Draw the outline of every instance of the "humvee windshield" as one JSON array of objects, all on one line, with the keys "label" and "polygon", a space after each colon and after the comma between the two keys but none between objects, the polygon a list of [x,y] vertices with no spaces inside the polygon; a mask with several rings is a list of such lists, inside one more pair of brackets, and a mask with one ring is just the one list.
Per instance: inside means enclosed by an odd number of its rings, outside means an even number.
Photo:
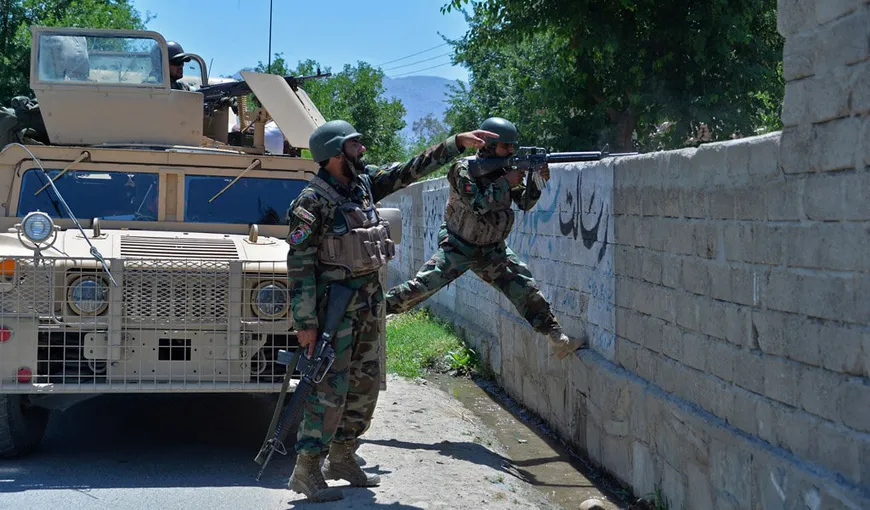
[{"label": "humvee windshield", "polygon": [[189,222],[274,225],[283,223],[287,209],[307,183],[301,180],[242,177],[223,193],[210,203],[208,201],[234,179],[232,177],[191,175],[185,177],[185,221]]},{"label": "humvee windshield", "polygon": [[[159,195],[159,175],[155,173],[110,172],[104,171],[68,171],[59,178],[56,176],[62,171],[57,169],[52,170],[46,169],[52,179],[56,179],[54,183],[77,218],[96,218],[114,220],[156,221]],[[23,216],[32,211],[40,210],[55,218],[66,217],[53,190],[49,187],[36,194],[48,181],[40,169],[32,169],[24,172],[18,206],[18,216]]]},{"label": "humvee windshield", "polygon": [[85,36],[75,35],[45,34],[40,36],[37,73],[40,81],[73,81],[133,85],[149,84],[153,85],[162,84],[163,80],[162,52],[156,39],[146,38],[89,35]]}]

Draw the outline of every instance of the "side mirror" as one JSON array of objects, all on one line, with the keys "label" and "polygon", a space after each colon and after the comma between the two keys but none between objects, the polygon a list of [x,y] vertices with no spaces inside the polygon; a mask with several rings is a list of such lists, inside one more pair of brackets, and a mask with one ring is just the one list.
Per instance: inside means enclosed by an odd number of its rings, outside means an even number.
[{"label": "side mirror", "polygon": [[401,241],[402,231],[402,217],[401,210],[397,208],[378,208],[377,210],[380,217],[390,223],[390,239],[397,245],[399,245]]}]

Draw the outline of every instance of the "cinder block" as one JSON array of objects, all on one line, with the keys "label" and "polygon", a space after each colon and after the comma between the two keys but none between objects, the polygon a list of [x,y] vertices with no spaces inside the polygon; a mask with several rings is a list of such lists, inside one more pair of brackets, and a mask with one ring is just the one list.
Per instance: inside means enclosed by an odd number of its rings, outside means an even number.
[{"label": "cinder block", "polygon": [[704,180],[700,182],[714,182],[721,175],[726,174],[727,162],[727,148],[721,143],[702,144],[696,151],[692,159],[698,177]]},{"label": "cinder block", "polygon": [[[870,83],[870,60],[855,65],[852,83],[852,112],[856,115],[870,113],[870,90],[868,90],[867,83]],[[866,148],[867,133],[865,130],[865,135],[860,139],[865,141],[865,150]],[[867,123],[867,118],[865,118],[865,127]]]},{"label": "cinder block", "polygon": [[817,25],[815,9],[815,2],[808,1],[778,0],[777,5],[777,30],[784,38],[788,39],[795,34],[805,29],[814,27]]},{"label": "cinder block", "polygon": [[676,296],[676,302],[677,324],[691,331],[699,331],[699,325],[698,304],[697,297],[689,293],[677,291]]},{"label": "cinder block", "polygon": [[710,278],[710,294],[713,298],[724,301],[731,301],[731,266],[721,263],[713,262],[706,267]]},{"label": "cinder block", "polygon": [[686,373],[688,369],[685,366],[666,357],[656,356],[654,359],[656,364],[655,368],[654,383],[667,393],[678,394],[679,390],[685,386],[687,377]]},{"label": "cinder block", "polygon": [[719,382],[711,376],[702,373],[698,379],[694,382],[695,396],[694,401],[701,407],[712,414],[717,415],[717,408],[720,404],[719,399],[719,392],[718,388]]},{"label": "cinder block", "polygon": [[[824,223],[817,226],[818,233],[816,239],[818,244],[819,260],[819,268],[841,271],[867,271],[870,267],[868,255],[870,251],[870,224],[850,223]],[[866,199],[870,202],[870,193]]]},{"label": "cinder block", "polygon": [[[686,467],[687,477],[687,495],[686,500],[688,504],[685,508],[696,509],[713,509],[712,491],[708,475],[698,464],[691,463]],[[672,507],[676,509],[681,507]]]},{"label": "cinder block", "polygon": [[648,446],[642,442],[635,441],[632,445],[632,487],[637,493],[644,494],[650,493],[655,490],[656,480],[654,473],[654,463]]},{"label": "cinder block", "polygon": [[837,399],[840,386],[845,382],[845,377],[820,368],[801,366],[799,378],[800,405],[806,411],[822,418],[835,422],[839,421],[839,408],[837,404]]},{"label": "cinder block", "polygon": [[672,288],[681,288],[682,260],[680,256],[664,252],[662,260],[662,278],[661,283],[666,286]]},{"label": "cinder block", "polygon": [[811,172],[815,169],[813,162],[817,159],[813,152],[815,140],[813,138],[812,130],[810,124],[802,124],[798,126],[787,126],[783,128],[780,146],[780,164],[785,174],[795,174]]},{"label": "cinder block", "polygon": [[697,370],[704,371],[706,367],[706,352],[710,344],[709,338],[704,335],[690,332],[684,332],[682,338],[682,356],[680,361],[688,366]]},{"label": "cinder block", "polygon": [[667,220],[663,225],[663,229],[666,235],[663,238],[662,249],[666,249],[671,253],[682,255],[691,255],[695,253],[694,234],[694,224],[680,220]]},{"label": "cinder block", "polygon": [[764,394],[768,397],[791,406],[798,406],[798,399],[799,365],[794,362],[780,358],[771,356],[765,358],[764,363],[765,372],[764,375]]},{"label": "cinder block", "polygon": [[818,450],[818,457],[819,463],[837,473],[842,474],[846,479],[860,484],[862,471],[860,441],[855,433],[831,423],[820,423],[815,431]]},{"label": "cinder block", "polygon": [[756,409],[759,397],[751,393],[741,389],[734,390],[734,416],[730,423],[739,429],[751,435],[757,435],[758,427],[756,417]]},{"label": "cinder block", "polygon": [[661,353],[670,358],[678,361],[682,359],[683,345],[683,333],[680,328],[672,324],[665,323],[662,327],[662,344]]},{"label": "cinder block", "polygon": [[813,155],[815,159],[811,160],[813,167],[823,171],[828,171],[855,168],[856,160],[856,148],[858,144],[858,137],[861,130],[861,120],[857,117],[847,117],[813,125],[812,129],[813,135]]},{"label": "cinder block", "polygon": [[726,340],[727,336],[726,308],[724,302],[711,299],[706,299],[698,303],[700,326],[701,332],[714,338],[722,340]]},{"label": "cinder block", "polygon": [[817,50],[819,44],[816,30],[793,35],[785,40],[783,51],[783,78],[788,82],[814,75],[814,63]]},{"label": "cinder block", "polygon": [[853,71],[848,68],[837,68],[824,75],[808,78],[809,84],[809,94],[811,99],[808,104],[808,120],[814,123],[819,123],[851,115],[850,97],[852,90],[851,78]]},{"label": "cinder block", "polygon": [[765,353],[781,357],[785,356],[787,349],[787,341],[785,325],[785,321],[786,315],[778,312],[765,310],[753,309],[752,316],[753,332],[756,336],[759,348]]},{"label": "cinder block", "polygon": [[723,502],[727,502],[735,508],[746,509],[751,507],[751,481],[753,477],[752,464],[752,455],[735,444],[726,444],[714,438],[711,448],[711,460],[710,483],[713,488],[718,508],[730,508],[730,506],[723,506]]},{"label": "cinder block", "polygon": [[690,189],[684,189],[679,192],[680,202],[680,211],[682,215],[688,218],[707,218],[709,211],[709,201],[707,193],[702,189],[688,188]]},{"label": "cinder block", "polygon": [[664,495],[668,498],[671,508],[679,509],[684,507],[686,487],[686,481],[685,476],[672,467],[666,462],[663,467],[662,488]]},{"label": "cinder block", "polygon": [[787,127],[799,125],[809,120],[809,112],[810,104],[814,98],[812,97],[813,90],[812,81],[814,78],[811,77],[807,78],[786,82],[782,110],[782,119],[783,125]]},{"label": "cinder block", "polygon": [[682,190],[676,187],[670,187],[664,190],[664,197],[662,214],[666,217],[678,218],[682,216],[680,204],[680,195]]},{"label": "cinder block", "polygon": [[656,354],[645,347],[640,347],[637,351],[637,367],[636,374],[643,379],[650,382],[654,382],[656,375]]},{"label": "cinder block", "polygon": [[751,245],[747,247],[749,255],[748,261],[762,264],[777,265],[782,263],[783,257],[783,225],[761,223],[749,224],[751,235]]},{"label": "cinder block", "polygon": [[758,301],[759,280],[764,278],[764,274],[759,274],[757,270],[750,267],[732,266],[730,273],[731,283],[730,287],[731,295],[731,301],[745,305],[755,305]]},{"label": "cinder block", "polygon": [[741,347],[748,344],[747,338],[750,334],[751,325],[750,314],[750,308],[729,303],[725,305],[726,325],[726,340],[736,346]]},{"label": "cinder block", "polygon": [[655,317],[651,317],[646,315],[640,315],[639,318],[642,331],[641,336],[638,342],[649,349],[657,352],[661,352],[662,334],[662,328],[664,321]]},{"label": "cinder block", "polygon": [[804,276],[792,271],[775,269],[769,272],[766,284],[764,287],[764,300],[767,307],[780,311],[797,313],[800,312],[800,302],[801,298],[800,293],[803,288],[803,282]]},{"label": "cinder block", "polygon": [[660,284],[662,280],[662,261],[665,254],[661,252],[645,251],[641,260],[642,268],[642,272],[640,276],[646,281],[655,284]]},{"label": "cinder block", "polygon": [[790,267],[807,268],[820,268],[821,230],[835,224],[805,223],[794,225],[785,225],[781,227],[784,241],[784,263]]},{"label": "cinder block", "polygon": [[685,258],[683,261],[683,271],[682,275],[683,285],[686,290],[695,294],[706,295],[710,295],[710,277],[707,268],[709,263],[701,259],[695,258]]},{"label": "cinder block", "polygon": [[676,291],[666,287],[656,285],[650,287],[648,291],[651,300],[649,310],[649,314],[655,317],[662,319],[667,322],[672,323],[676,321],[676,300],[675,295]]},{"label": "cinder block", "polygon": [[[819,321],[792,314],[784,314],[784,329],[783,334],[787,347],[786,356],[790,359],[812,366],[821,366],[820,343],[824,343],[826,351],[830,349],[837,336],[827,335],[822,337]],[[773,314],[778,312],[767,312]],[[838,353],[843,351],[837,350]]]},{"label": "cinder block", "polygon": [[716,376],[725,381],[730,382],[734,379],[735,358],[737,354],[737,349],[733,346],[723,341],[711,341],[707,352],[706,369],[708,373]]},{"label": "cinder block", "polygon": [[621,276],[624,277],[639,278],[642,274],[642,261],[641,254],[645,250],[629,246],[624,246],[618,245],[613,247],[614,251],[614,272],[617,277]]},{"label": "cinder block", "polygon": [[845,298],[847,309],[844,315],[846,321],[858,324],[867,324],[870,313],[870,301],[866,298],[870,293],[870,275],[863,273],[858,273],[853,275],[853,279],[851,283],[852,295]]},{"label": "cinder block", "polygon": [[735,192],[731,187],[720,186],[710,190],[709,196],[710,210],[710,217],[713,219],[734,219],[736,210],[735,203]]},{"label": "cinder block", "polygon": [[774,405],[776,444],[794,453],[799,457],[813,459],[817,457],[817,430],[822,421],[818,418],[799,409],[778,405]]},{"label": "cinder block", "polygon": [[767,215],[764,190],[756,187],[746,187],[736,191],[735,196],[736,218],[744,220],[765,220]]},{"label": "cinder block", "polygon": [[774,221],[794,221],[804,219],[803,208],[803,197],[805,180],[796,176],[786,176],[783,178],[772,181],[765,186],[767,213],[767,219]]},{"label": "cinder block", "polygon": [[667,239],[669,226],[673,220],[669,220],[658,217],[649,217],[642,220],[642,228],[647,228],[647,241],[645,246],[656,251],[663,251],[669,239]]},{"label": "cinder block", "polygon": [[[848,320],[851,301],[854,296],[850,291],[850,278],[828,274],[820,272],[801,276],[802,283],[799,289],[799,313],[814,317],[839,320]],[[867,315],[862,319],[867,321]]]},{"label": "cinder block", "polygon": [[639,233],[637,229],[638,220],[636,216],[618,216],[614,218],[614,243],[619,245],[630,246],[641,246],[639,239]]},{"label": "cinder block", "polygon": [[839,400],[840,412],[843,423],[847,426],[860,432],[870,432],[870,385],[865,378],[864,380],[851,380],[839,386],[840,396]]},{"label": "cinder block", "polygon": [[823,0],[825,1],[815,2],[816,12],[816,19],[819,24],[823,25],[855,11],[857,4],[856,0]]},{"label": "cinder block", "polygon": [[[841,374],[847,374],[857,376],[865,376],[867,371],[866,363],[867,355],[863,347],[870,334],[865,328],[834,324],[819,325],[814,323],[812,331],[816,333],[811,337],[816,340],[816,365],[820,365],[829,370]],[[825,346],[819,350],[819,344]]]},{"label": "cinder block", "polygon": [[729,222],[723,226],[724,248],[726,259],[730,261],[737,261],[741,262],[751,259],[750,252],[752,245],[752,236],[751,225],[744,223],[733,223]]},{"label": "cinder block", "polygon": [[773,445],[779,445],[776,434],[777,430],[777,415],[773,406],[782,407],[765,397],[760,397],[756,402],[755,418],[757,423],[758,437],[763,440]]},{"label": "cinder block", "polygon": [[638,345],[622,337],[617,337],[616,342],[616,356],[618,363],[626,369],[633,373],[637,370],[637,353]]},{"label": "cinder block", "polygon": [[870,24],[870,10],[863,9],[857,12],[834,21],[824,27],[824,36],[820,38],[820,47],[815,63],[815,75],[822,75],[830,70],[862,61],[870,55],[870,46],[867,42],[867,28]]},{"label": "cinder block", "polygon": [[695,223],[694,237],[695,249],[694,253],[698,256],[708,259],[712,259],[718,257],[719,245],[719,234],[720,228],[718,224],[712,223]]},{"label": "cinder block", "polygon": [[[855,174],[843,176],[843,185],[845,189],[845,220],[870,220],[870,168],[864,168],[866,169]],[[867,155],[870,157],[870,121],[870,115],[864,124],[869,127],[865,129],[865,138],[864,147]],[[868,73],[868,80],[870,80],[870,73]],[[870,89],[870,85],[864,88]]]}]

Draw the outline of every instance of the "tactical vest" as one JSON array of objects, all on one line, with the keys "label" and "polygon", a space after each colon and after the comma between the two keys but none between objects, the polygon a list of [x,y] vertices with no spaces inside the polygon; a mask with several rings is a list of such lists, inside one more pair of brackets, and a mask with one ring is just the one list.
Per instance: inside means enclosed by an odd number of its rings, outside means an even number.
[{"label": "tactical vest", "polygon": [[[510,193],[506,193],[498,199],[498,203],[489,211],[480,216],[475,215],[470,204],[461,199],[452,182],[449,196],[445,211],[445,219],[448,231],[469,243],[480,246],[497,243],[505,240],[510,233],[514,222],[514,212],[511,207],[512,201]],[[488,186],[493,180],[481,178],[476,180],[477,185],[483,184]]]},{"label": "tactical vest", "polygon": [[367,175],[361,175],[360,179],[368,195],[370,203],[368,207],[357,204],[341,194],[317,175],[308,184],[320,195],[327,199],[335,209],[333,223],[324,234],[318,252],[318,261],[322,264],[341,267],[347,270],[351,277],[361,276],[378,270],[395,256],[395,246],[389,235],[389,223],[378,216],[373,200],[373,196]]}]

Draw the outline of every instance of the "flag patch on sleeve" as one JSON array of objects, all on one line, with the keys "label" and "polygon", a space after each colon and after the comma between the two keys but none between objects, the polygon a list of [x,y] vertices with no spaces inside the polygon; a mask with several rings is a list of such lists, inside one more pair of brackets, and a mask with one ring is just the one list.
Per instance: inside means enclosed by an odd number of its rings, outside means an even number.
[{"label": "flag patch on sleeve", "polygon": [[473,183],[469,182],[466,182],[464,185],[464,191],[467,193],[472,193],[474,188]]},{"label": "flag patch on sleeve", "polygon": [[293,214],[308,224],[312,224],[316,221],[316,217],[310,212],[301,206],[297,206],[293,211]]},{"label": "flag patch on sleeve", "polygon": [[290,234],[288,239],[290,245],[297,245],[301,243],[311,234],[312,230],[308,224],[304,223],[300,223]]}]

